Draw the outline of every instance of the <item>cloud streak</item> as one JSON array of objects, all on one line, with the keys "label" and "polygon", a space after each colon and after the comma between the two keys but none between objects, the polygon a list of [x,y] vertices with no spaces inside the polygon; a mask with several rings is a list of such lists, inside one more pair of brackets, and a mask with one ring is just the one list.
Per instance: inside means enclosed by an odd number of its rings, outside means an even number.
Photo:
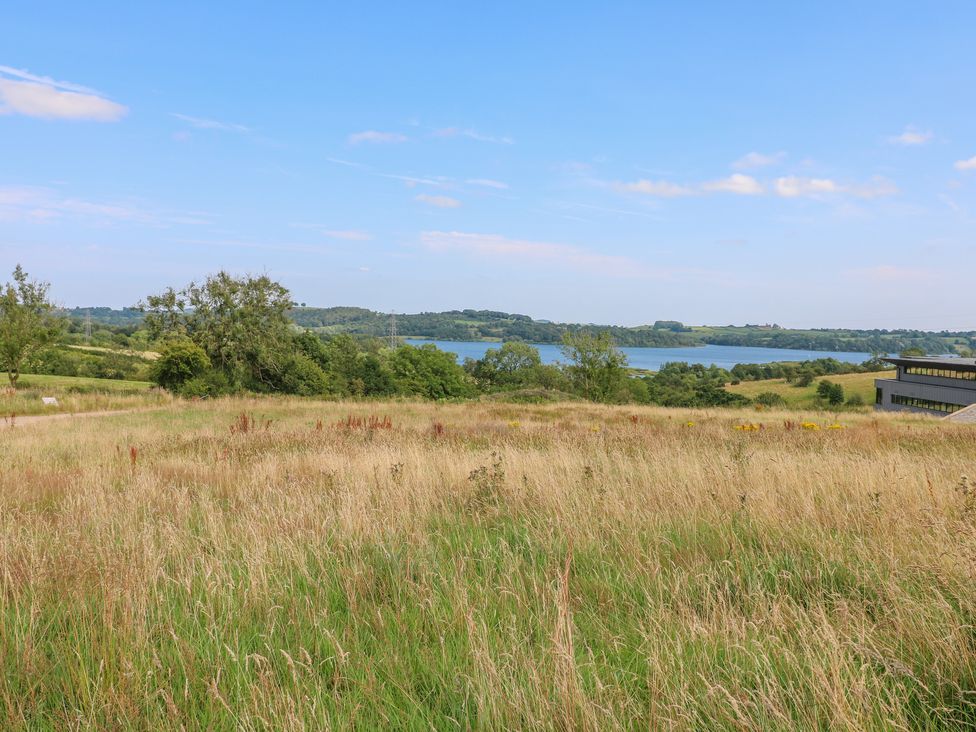
[{"label": "cloud streak", "polygon": [[10,115],[15,114],[44,119],[85,120],[107,122],[119,121],[128,111],[127,107],[112,101],[94,90],[75,84],[32,74],[27,71],[0,65],[0,114]]},{"label": "cloud streak", "polygon": [[770,166],[781,163],[786,158],[786,153],[782,151],[770,154],[766,154],[754,151],[748,153],[732,163],[732,168],[741,170],[748,169],[752,169]]},{"label": "cloud streak", "polygon": [[397,144],[405,142],[410,138],[400,133],[378,131],[374,130],[368,130],[350,134],[347,138],[348,145],[357,145],[365,143],[372,144]]},{"label": "cloud streak", "polygon": [[448,196],[421,194],[415,197],[416,201],[440,208],[457,208],[462,205],[460,200]]},{"label": "cloud streak", "polygon": [[509,145],[514,144],[514,140],[507,136],[495,136],[481,133],[473,129],[464,129],[455,127],[439,128],[430,134],[434,137],[446,138],[463,137],[477,141],[496,144]]},{"label": "cloud streak", "polygon": [[197,129],[225,131],[245,134],[251,132],[250,128],[243,125],[231,123],[226,123],[215,120],[190,116],[178,113],[172,113],[173,117],[178,119]]},{"label": "cloud streak", "polygon": [[663,270],[654,270],[629,257],[599,254],[578,246],[556,243],[509,238],[499,235],[451,231],[423,231],[420,238],[421,243],[427,250],[438,254],[457,253],[484,259],[511,260],[521,263],[532,261],[546,265],[622,278],[645,277],[666,277],[674,273]]},{"label": "cloud streak", "polygon": [[13,221],[41,223],[63,220],[98,226],[111,226],[117,224],[138,224],[152,226],[167,226],[175,224],[187,224],[192,225],[208,223],[208,218],[205,214],[150,211],[133,205],[122,203],[91,201],[71,196],[65,196],[51,188],[32,186],[0,186],[0,221]]}]

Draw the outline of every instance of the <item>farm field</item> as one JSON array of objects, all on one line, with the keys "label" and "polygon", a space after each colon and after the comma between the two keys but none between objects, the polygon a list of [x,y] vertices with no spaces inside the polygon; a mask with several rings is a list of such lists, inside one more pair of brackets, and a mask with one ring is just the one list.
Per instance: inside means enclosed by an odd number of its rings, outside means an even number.
[{"label": "farm field", "polygon": [[847,374],[819,377],[806,387],[799,387],[787,382],[783,379],[776,379],[756,381],[745,381],[735,385],[727,385],[726,389],[731,392],[743,395],[751,399],[764,392],[772,392],[782,396],[787,406],[810,409],[814,408],[817,400],[817,385],[823,379],[839,384],[844,387],[845,397],[859,394],[865,405],[873,405],[875,400],[875,378],[894,378],[895,372],[891,371]]},{"label": "farm field", "polygon": [[171,403],[156,411],[0,429],[0,659],[0,726],[4,729],[501,729],[964,729],[976,725],[976,493],[971,482],[976,430],[915,416],[610,407],[582,403],[545,405],[320,402],[270,397]]}]

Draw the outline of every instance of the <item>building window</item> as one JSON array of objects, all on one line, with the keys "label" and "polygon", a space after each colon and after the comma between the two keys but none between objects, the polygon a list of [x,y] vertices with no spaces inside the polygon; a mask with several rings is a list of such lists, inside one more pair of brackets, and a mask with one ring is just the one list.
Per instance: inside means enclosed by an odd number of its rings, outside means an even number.
[{"label": "building window", "polygon": [[876,398],[875,403],[879,405],[883,403],[883,392],[881,388],[876,388]]},{"label": "building window", "polygon": [[915,375],[932,376],[943,378],[976,381],[976,371],[963,371],[947,368],[935,368],[910,366],[904,369],[905,374]]},{"label": "building window", "polygon": [[892,395],[891,400],[893,404],[943,413],[951,413],[963,408],[966,405],[960,405],[934,401],[925,399],[900,395]]}]

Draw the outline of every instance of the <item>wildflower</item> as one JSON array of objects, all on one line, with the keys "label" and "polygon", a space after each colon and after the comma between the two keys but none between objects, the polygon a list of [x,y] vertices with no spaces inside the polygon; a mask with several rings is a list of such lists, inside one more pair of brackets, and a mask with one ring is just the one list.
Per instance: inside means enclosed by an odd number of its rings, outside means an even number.
[{"label": "wildflower", "polygon": [[693,421],[689,421],[684,425],[687,427],[691,427],[695,426],[695,422]]},{"label": "wildflower", "polygon": [[513,420],[508,423],[508,426],[512,429],[518,429],[520,426],[520,422],[516,420]]},{"label": "wildflower", "polygon": [[599,425],[595,425],[591,426],[590,431],[594,433],[599,433],[601,429]]},{"label": "wildflower", "polygon": [[736,425],[732,428],[740,431],[744,431],[748,432],[757,431],[761,429],[763,425],[752,423],[742,424]]},{"label": "wildflower", "polygon": [[815,431],[820,430],[819,424],[811,422],[801,422],[801,427],[806,430]]},{"label": "wildflower", "polygon": [[835,423],[828,426],[827,429],[834,430],[841,430],[846,428],[845,426],[838,423]]}]

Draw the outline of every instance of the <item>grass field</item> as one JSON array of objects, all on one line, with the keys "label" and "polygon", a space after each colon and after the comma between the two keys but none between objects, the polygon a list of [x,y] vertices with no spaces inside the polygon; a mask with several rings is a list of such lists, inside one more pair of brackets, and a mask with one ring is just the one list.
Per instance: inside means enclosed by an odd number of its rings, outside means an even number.
[{"label": "grass field", "polygon": [[809,409],[815,407],[817,399],[817,384],[823,379],[843,385],[846,398],[858,394],[866,405],[873,405],[875,400],[875,378],[894,378],[894,370],[871,373],[846,374],[815,379],[811,385],[804,387],[798,387],[781,379],[742,382],[736,385],[729,385],[725,388],[731,392],[740,394],[751,399],[764,392],[773,392],[781,395],[788,406]]},{"label": "grass field", "polygon": [[[171,402],[170,396],[157,392],[150,392],[151,383],[145,382],[77,377],[68,377],[41,375],[21,375],[16,391],[0,388],[0,418],[46,414],[67,413],[124,409],[161,405]],[[54,397],[59,401],[57,406],[43,405],[42,397]],[[5,379],[6,374],[0,374]]]},{"label": "grass field", "polygon": [[699,411],[569,405],[338,403],[273,399],[178,403],[157,411],[0,429],[0,729],[21,729],[654,729],[965,729],[976,725],[976,499],[971,482],[976,430],[920,417],[819,413]]}]

